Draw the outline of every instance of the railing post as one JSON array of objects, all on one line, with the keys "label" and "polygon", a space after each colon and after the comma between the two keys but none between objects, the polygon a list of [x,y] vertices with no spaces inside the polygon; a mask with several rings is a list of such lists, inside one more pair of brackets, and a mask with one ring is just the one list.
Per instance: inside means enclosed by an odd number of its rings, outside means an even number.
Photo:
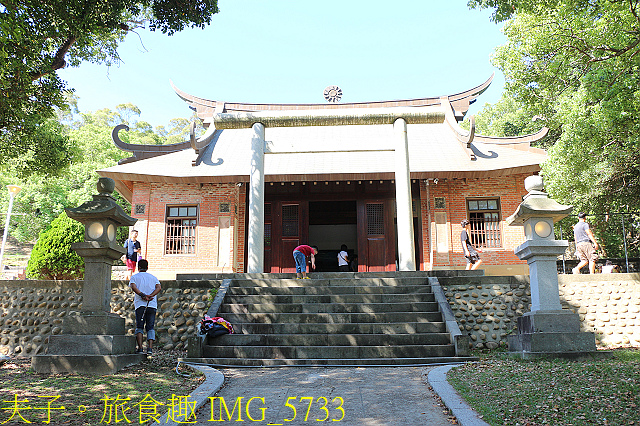
[{"label": "railing post", "polygon": [[626,267],[626,272],[629,273],[629,267],[628,256],[626,238],[626,232],[624,222],[624,213],[621,214],[622,219],[623,237],[625,255]]}]

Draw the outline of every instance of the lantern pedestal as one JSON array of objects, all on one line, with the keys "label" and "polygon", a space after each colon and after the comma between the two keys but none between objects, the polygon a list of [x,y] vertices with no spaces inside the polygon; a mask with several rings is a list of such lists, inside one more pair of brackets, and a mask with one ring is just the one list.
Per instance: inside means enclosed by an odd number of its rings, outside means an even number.
[{"label": "lantern pedestal", "polygon": [[32,357],[32,366],[37,373],[48,373],[73,372],[83,374],[112,374],[125,367],[142,361],[147,357],[142,354],[135,354],[135,336],[125,335],[125,319],[111,311],[111,270],[114,260],[118,259],[125,253],[125,249],[115,242],[116,227],[133,225],[137,220],[127,215],[111,196],[114,188],[113,180],[106,178],[100,178],[98,184],[99,195],[93,195],[93,201],[87,202],[75,209],[67,209],[68,216],[85,224],[85,241],[72,244],[72,249],[85,259],[85,268],[82,309],[78,314],[66,316],[62,325],[62,334],[50,336],[47,354]]},{"label": "lantern pedestal", "polygon": [[505,220],[510,225],[520,225],[524,227],[526,241],[515,249],[515,253],[520,259],[528,261],[530,275],[531,301],[531,311],[517,319],[517,334],[508,337],[509,352],[523,358],[550,357],[548,356],[574,358],[609,354],[597,352],[594,333],[581,331],[579,315],[571,311],[562,309],[559,293],[556,262],[558,256],[565,252],[569,242],[554,240],[553,223],[565,217],[572,211],[573,206],[564,206],[549,198],[543,190],[542,177],[532,176],[525,180],[525,186],[528,192],[514,214]]}]

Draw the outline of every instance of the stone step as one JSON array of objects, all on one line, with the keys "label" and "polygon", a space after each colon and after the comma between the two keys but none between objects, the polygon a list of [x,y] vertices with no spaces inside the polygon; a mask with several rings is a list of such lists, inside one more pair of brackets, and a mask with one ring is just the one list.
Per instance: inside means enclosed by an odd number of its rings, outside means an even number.
[{"label": "stone step", "polygon": [[221,306],[219,313],[223,316],[227,313],[250,313],[254,314],[263,313],[277,313],[281,314],[294,313],[375,313],[408,312],[439,312],[439,305],[435,302],[416,302],[412,303],[303,303],[269,303],[247,304],[226,303]]},{"label": "stone step", "polygon": [[270,334],[266,335],[254,334],[237,334],[233,333],[208,339],[208,345],[213,346],[311,346],[374,346],[407,345],[447,345],[451,343],[449,333],[397,334]]},{"label": "stone step", "polygon": [[260,366],[268,367],[291,366],[341,366],[345,367],[352,366],[401,366],[461,363],[471,361],[477,361],[478,357],[466,357],[447,356],[443,357],[392,358],[362,358],[342,359],[324,358],[308,359],[304,358],[300,359],[280,359],[258,358],[238,358],[234,357],[228,358],[217,357],[209,358],[184,358],[179,360],[185,362],[208,364],[214,366],[251,366],[255,367]]},{"label": "stone step", "polygon": [[[468,271],[466,270],[436,270],[434,271],[396,271],[374,272],[315,272],[308,274],[312,278],[322,279],[343,278],[361,279],[378,278],[404,278],[427,277],[476,276],[485,275],[483,270]],[[212,280],[235,279],[280,279],[293,278],[295,274],[291,273],[189,273],[185,274],[177,274],[176,280]]]},{"label": "stone step", "polygon": [[413,278],[404,278],[400,279],[386,278],[357,279],[347,278],[319,279],[302,279],[289,278],[241,279],[233,280],[233,287],[267,287],[271,288],[304,286],[305,287],[335,287],[348,286],[352,287],[369,286],[388,286],[395,287],[400,286],[423,285],[427,285],[428,281],[427,277],[415,277]]},{"label": "stone step", "polygon": [[332,273],[312,274],[313,279],[305,280],[292,279],[292,274],[238,274],[231,283],[218,314],[234,325],[235,334],[208,339],[203,355],[217,364],[274,366],[279,365],[398,365],[425,364],[455,359],[455,348],[447,331],[426,274],[422,272],[366,274]]},{"label": "stone step", "polygon": [[435,297],[433,293],[421,293],[399,294],[328,294],[306,295],[302,294],[298,295],[268,294],[257,295],[235,294],[228,294],[224,303],[235,304],[278,303],[298,303],[302,304],[315,303],[388,303],[415,302],[435,302]]},{"label": "stone step", "polygon": [[235,286],[235,281],[226,294],[230,295],[259,295],[263,294],[282,295],[323,295],[332,294],[336,295],[341,294],[413,294],[432,293],[431,287],[427,284],[417,285],[391,286],[311,286],[303,286],[295,285],[287,287],[271,287],[265,286],[241,287]]},{"label": "stone step", "polygon": [[234,332],[238,334],[352,334],[390,334],[413,333],[441,333],[446,332],[446,326],[444,322],[408,322],[404,323],[359,323],[355,324],[347,323],[233,323]]},{"label": "stone step", "polygon": [[272,323],[369,323],[373,322],[380,323],[389,323],[394,322],[398,323],[419,322],[442,322],[442,317],[440,312],[394,312],[390,313],[225,313],[224,318],[232,324],[253,322]]},{"label": "stone step", "polygon": [[369,358],[408,358],[431,357],[446,357],[455,356],[455,350],[453,345],[405,345],[389,346],[385,345],[369,346],[290,346],[241,346],[231,345],[227,346],[215,345],[206,345],[204,349],[204,356],[214,358],[250,358],[285,359],[317,358],[340,359]]}]

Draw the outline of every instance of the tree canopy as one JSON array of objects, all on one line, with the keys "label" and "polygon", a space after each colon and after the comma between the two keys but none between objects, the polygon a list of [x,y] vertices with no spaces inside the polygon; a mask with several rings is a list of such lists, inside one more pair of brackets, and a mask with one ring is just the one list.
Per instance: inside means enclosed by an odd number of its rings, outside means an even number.
[{"label": "tree canopy", "polygon": [[[9,184],[17,184],[23,189],[15,199],[14,212],[18,214],[12,218],[11,234],[20,241],[34,241],[45,228],[68,207],[75,207],[92,198],[98,177],[97,170],[113,166],[121,159],[131,155],[116,147],[111,138],[111,131],[116,124],[126,123],[130,128],[130,132],[121,132],[122,139],[131,144],[162,144],[180,142],[188,139],[189,127],[189,119],[171,119],[168,127],[158,126],[154,131],[148,123],[138,120],[141,112],[137,106],[128,103],[117,106],[115,110],[105,108],[94,112],[60,111],[60,118],[49,121],[57,127],[57,131],[68,143],[69,164],[54,175],[41,171],[24,173],[24,165],[30,161],[31,157],[25,154],[0,167],[0,183],[4,187]],[[130,211],[130,205],[116,191],[113,195],[126,211]],[[0,194],[0,204],[7,205],[9,192],[3,190]],[[75,106],[75,98],[68,99],[70,105]],[[125,239],[127,235],[126,229],[122,235]],[[200,126],[199,133],[204,132]]]},{"label": "tree canopy", "polygon": [[[509,122],[511,129],[525,133],[545,125],[552,129],[546,143],[550,157],[543,167],[547,190],[556,198],[587,212],[603,214],[592,219],[602,236],[614,227],[620,227],[620,217],[606,216],[615,212],[632,212],[640,209],[640,54],[640,12],[638,2],[617,0],[470,0],[469,7],[494,8],[493,20],[503,21],[507,44],[496,48],[493,63],[505,73],[505,91],[500,102],[481,113],[478,122],[482,132],[498,132],[502,123]],[[613,243],[608,245],[607,250],[620,253]],[[634,227],[627,226],[627,232],[636,232]],[[503,111],[509,111],[508,120],[504,119]]]},{"label": "tree canopy", "polygon": [[[66,85],[55,72],[66,66],[77,66],[84,61],[108,64],[118,61],[117,47],[127,33],[146,27],[153,31],[157,30],[169,35],[189,27],[204,27],[210,23],[212,15],[218,12],[217,0],[178,1],[174,0],[118,0],[100,1],[52,0],[37,1],[33,0],[0,0],[0,163],[26,154],[32,156],[30,168],[37,171],[56,172],[61,164],[69,160],[68,149],[64,140],[52,132],[52,124],[48,121],[54,117],[54,107],[64,107]],[[52,160],[38,152],[53,144],[60,155]]]}]

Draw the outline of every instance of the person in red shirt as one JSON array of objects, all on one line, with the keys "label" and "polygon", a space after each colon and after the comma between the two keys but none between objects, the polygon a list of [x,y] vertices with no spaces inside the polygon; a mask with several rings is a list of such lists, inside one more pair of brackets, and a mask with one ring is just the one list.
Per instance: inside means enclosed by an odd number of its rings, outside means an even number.
[{"label": "person in red shirt", "polygon": [[306,276],[306,256],[310,256],[311,262],[311,269],[314,270],[315,268],[315,256],[318,252],[317,246],[301,245],[294,249],[293,253],[293,257],[295,261],[296,267],[296,271],[297,275],[296,279],[311,279]]}]

